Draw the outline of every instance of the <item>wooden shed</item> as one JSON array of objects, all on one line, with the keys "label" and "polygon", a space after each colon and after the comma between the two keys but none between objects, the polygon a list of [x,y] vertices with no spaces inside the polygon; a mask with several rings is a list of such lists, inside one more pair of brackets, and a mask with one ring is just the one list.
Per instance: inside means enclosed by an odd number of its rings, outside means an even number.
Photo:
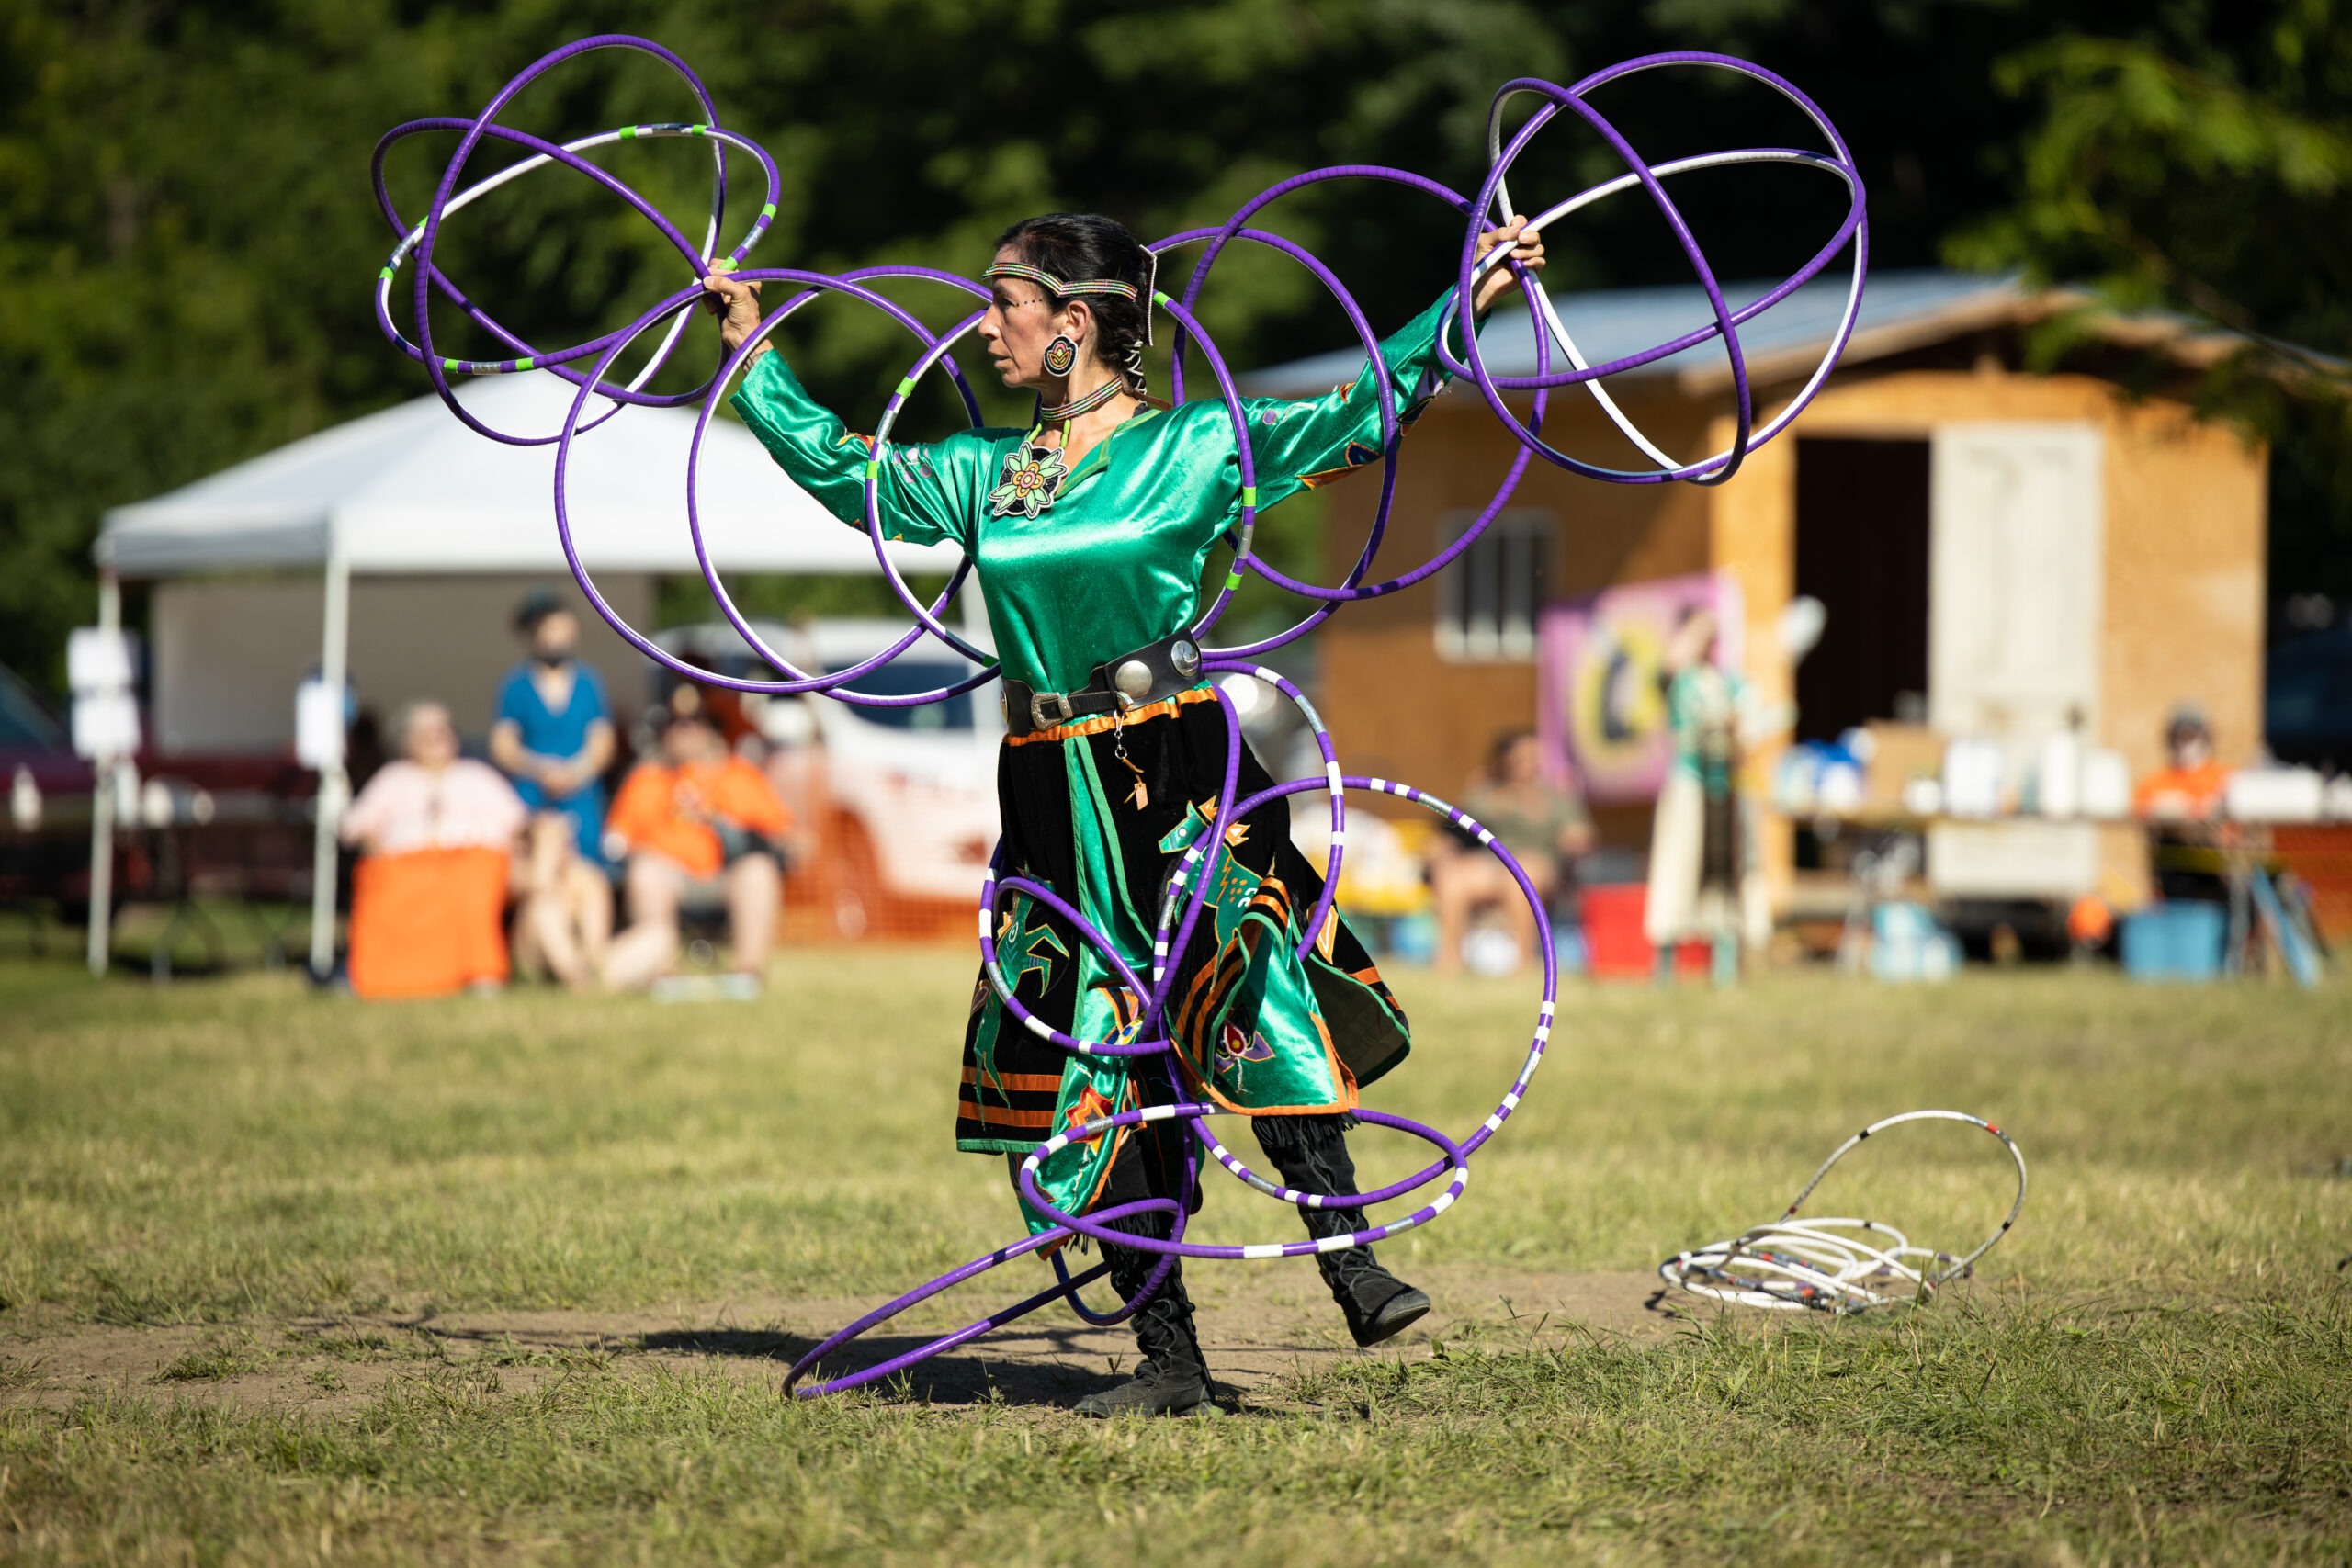
[{"label": "wooden shed", "polygon": [[[1799,704],[1798,735],[1825,738],[1870,719],[1924,721],[1946,735],[1980,734],[2022,742],[2063,727],[2125,753],[2135,774],[2156,765],[2166,713],[2187,700],[2209,715],[2223,761],[2248,760],[2260,739],[2267,456],[2260,445],[2166,397],[2126,394],[2120,378],[2151,349],[2188,370],[2228,346],[2170,323],[2086,320],[2088,371],[2039,375],[2025,366],[2030,328],[2084,302],[1976,276],[1914,271],[1872,276],[1856,333],[1832,378],[1792,427],[1722,486],[1603,484],[1537,460],[1488,534],[1445,574],[1396,595],[1353,605],[1318,635],[1319,702],[1349,770],[1458,790],[1495,733],[1536,722],[1535,621],[1544,605],[1632,582],[1713,570],[1736,584],[1749,628],[1739,659],[1760,696]],[[1381,576],[1428,558],[1488,500],[1516,449],[1474,386],[1457,385],[1434,400],[1408,438]],[[1611,394],[1656,444],[1687,460],[1729,445],[1735,404],[1724,351],[1711,343],[1610,379]],[[1742,331],[1760,423],[1802,386],[1831,338],[1846,297],[1844,283],[1810,285]],[[1710,319],[1695,287],[1557,297],[1565,323],[1595,364],[1667,340]],[[1554,392],[1544,433],[1561,449],[1617,468],[1650,467],[1580,388]],[[1326,581],[1339,581],[1359,552],[1378,490],[1370,474],[1328,490]],[[1350,377],[1359,356],[1346,352],[1297,362],[1251,378],[1252,393],[1309,396]],[[1813,654],[1794,669],[1768,631],[1798,593],[1824,601],[1828,630]],[[1498,312],[1481,337],[1489,364],[1506,375],[1532,372],[1533,342],[1524,310]],[[1645,845],[1649,808],[1635,803],[1598,812],[1605,841]],[[1785,886],[1786,829],[1769,848]],[[1733,285],[1735,305],[1764,290]]]}]

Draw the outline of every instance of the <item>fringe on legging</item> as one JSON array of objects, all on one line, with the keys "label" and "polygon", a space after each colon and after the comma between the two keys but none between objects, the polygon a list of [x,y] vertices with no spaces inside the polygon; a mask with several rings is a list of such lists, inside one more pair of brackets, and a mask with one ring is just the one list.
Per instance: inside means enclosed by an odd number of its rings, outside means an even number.
[{"label": "fringe on legging", "polygon": [[[1262,1149],[1286,1185],[1298,1190],[1329,1195],[1352,1194],[1360,1190],[1344,1134],[1357,1124],[1352,1114],[1253,1118],[1253,1130]],[[1301,1204],[1297,1210],[1309,1234],[1318,1240],[1367,1228],[1363,1209],[1329,1206],[1310,1207]],[[1369,1266],[1374,1261],[1371,1247],[1360,1246],[1317,1257],[1328,1281],[1354,1266]]]},{"label": "fringe on legging", "polygon": [[[1345,1134],[1358,1124],[1351,1114],[1251,1117],[1252,1129],[1267,1160],[1284,1184],[1299,1190],[1335,1195],[1360,1190]],[[1174,1198],[1179,1190],[1173,1146],[1178,1134],[1152,1125],[1127,1138],[1114,1159],[1097,1206],[1106,1208],[1150,1198]],[[1173,1261],[1152,1303],[1136,1314],[1139,1339],[1144,1336],[1148,1319],[1181,1327],[1189,1341],[1193,1310],[1183,1282],[1182,1258]],[[1160,1258],[1154,1253],[1105,1242],[1102,1249],[1112,1285],[1125,1300],[1139,1292]],[[1358,1246],[1316,1256],[1318,1270],[1336,1292],[1377,1267],[1371,1247]],[[1308,1235],[1319,1240],[1367,1228],[1366,1215],[1362,1208],[1297,1206]],[[1110,1228],[1157,1241],[1172,1235],[1173,1216],[1164,1212],[1149,1212],[1110,1222]],[[1008,1158],[1009,1168],[1017,1168],[1018,1159]]]}]

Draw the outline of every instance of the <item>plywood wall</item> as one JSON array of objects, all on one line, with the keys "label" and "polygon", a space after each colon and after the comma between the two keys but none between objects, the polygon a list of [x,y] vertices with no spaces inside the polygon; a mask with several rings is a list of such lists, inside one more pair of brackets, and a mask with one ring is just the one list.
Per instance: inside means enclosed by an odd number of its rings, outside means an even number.
[{"label": "plywood wall", "polygon": [[2176,701],[2194,700],[2209,713],[2222,759],[2236,764],[2252,759],[2260,742],[2267,452],[2230,427],[2198,422],[2183,405],[2166,400],[2127,401],[2107,382],[2078,376],[1911,372],[1833,385],[1795,427],[1807,434],[1926,437],[1938,423],[1963,421],[2074,420],[2098,428],[2103,437],[2106,503],[2098,740],[2125,751],[2136,774],[2158,765],[2165,717]]},{"label": "plywood wall", "polygon": [[[2180,699],[2198,701],[2213,719],[2222,757],[2238,762],[2253,755],[2260,736],[2267,454],[2229,428],[2199,423],[2177,402],[2122,400],[2109,384],[2083,376],[2033,377],[1996,368],[1873,374],[1865,367],[1837,378],[1786,436],[1749,457],[1741,472],[1722,487],[1606,485],[1532,462],[1512,504],[1547,508],[1561,519],[1551,583],[1559,597],[1714,566],[1738,581],[1747,605],[1747,671],[1761,695],[1776,703],[1793,695],[1792,671],[1770,633],[1793,589],[1797,435],[1926,438],[1939,423],[1981,420],[2079,420],[2103,434],[2107,514],[2098,740],[2123,750],[2136,773],[2156,765],[2164,716]],[[1448,663],[1433,648],[1434,591],[1429,583],[1344,610],[1320,635],[1322,707],[1348,771],[1397,777],[1442,792],[1458,790],[1496,731],[1533,722],[1536,680],[1532,663]],[[1451,510],[1484,504],[1516,449],[1475,390],[1456,388],[1435,402],[1408,441],[1381,576],[1423,561],[1440,546],[1438,519]],[[1628,409],[1669,452],[1720,450],[1732,430],[1716,403],[1659,389]],[[1336,581],[1354,559],[1377,496],[1377,477],[1368,472],[1331,491],[1326,580]],[[1560,446],[1611,464],[1639,461],[1580,396],[1555,407],[1548,428]],[[1631,818],[1603,829],[1639,842],[1645,826]]]},{"label": "plywood wall", "polygon": [[[1534,725],[1536,682],[1532,661],[1453,661],[1435,651],[1435,584],[1427,581],[1394,595],[1348,605],[1319,633],[1320,706],[1348,772],[1398,778],[1446,795],[1457,794],[1498,732]],[[1703,570],[1712,550],[1707,496],[1687,486],[1614,485],[1581,478],[1532,459],[1510,499],[1511,507],[1548,510],[1559,520],[1548,577],[1555,598],[1587,594],[1611,584]],[[1442,547],[1441,521],[1449,512],[1485,505],[1511,467],[1518,449],[1474,389],[1455,387],[1436,400],[1406,439],[1393,518],[1374,570],[1383,579],[1416,567]],[[1378,495],[1377,469],[1368,469],[1329,491],[1326,581],[1340,581],[1360,552]],[[1556,401],[1545,433],[1560,448],[1599,462],[1634,467],[1640,459],[1581,394]],[[1636,406],[1637,418],[1669,450],[1696,450],[1705,414],[1686,400],[1662,400]],[[1646,842],[1646,811],[1622,823],[1630,842]],[[1375,796],[1363,804],[1369,809],[1412,810]]]}]

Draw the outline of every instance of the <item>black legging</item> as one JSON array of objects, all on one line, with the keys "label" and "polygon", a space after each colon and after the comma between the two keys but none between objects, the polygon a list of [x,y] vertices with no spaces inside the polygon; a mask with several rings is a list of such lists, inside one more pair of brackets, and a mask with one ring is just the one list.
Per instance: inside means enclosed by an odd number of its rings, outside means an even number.
[{"label": "black legging", "polygon": [[[1355,1174],[1344,1136],[1355,1121],[1345,1113],[1250,1118],[1257,1140],[1267,1159],[1286,1185],[1303,1191],[1336,1194],[1357,1191]],[[1113,1162],[1099,1205],[1105,1208],[1152,1198],[1175,1198],[1181,1193],[1176,1154],[1186,1130],[1172,1123],[1148,1123],[1126,1140]],[[1124,1301],[1140,1290],[1160,1258],[1157,1253],[1104,1243],[1103,1250],[1112,1283]],[[1362,1209],[1298,1206],[1309,1235],[1320,1239],[1365,1228]],[[1161,1241],[1172,1234],[1173,1215],[1155,1210],[1109,1222],[1109,1229]],[[1182,1281],[1182,1259],[1178,1258],[1155,1296],[1190,1314],[1191,1307]],[[1369,1248],[1352,1247],[1339,1256],[1369,1255]]]}]

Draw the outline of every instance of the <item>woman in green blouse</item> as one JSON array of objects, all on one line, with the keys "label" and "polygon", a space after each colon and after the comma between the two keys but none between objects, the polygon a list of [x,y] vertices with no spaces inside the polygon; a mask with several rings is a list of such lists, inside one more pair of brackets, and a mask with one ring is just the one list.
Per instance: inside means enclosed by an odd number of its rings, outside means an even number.
[{"label": "woman in green blouse", "polygon": [[[1155,925],[1169,874],[1217,811],[1229,734],[1186,630],[1205,558],[1242,509],[1233,422],[1221,399],[1170,405],[1148,399],[1143,358],[1154,263],[1125,228],[1101,216],[1056,214],[1024,220],[1003,234],[988,273],[994,298],[977,332],[1002,384],[1038,393],[1033,427],[967,429],[933,445],[889,445],[876,478],[884,528],[892,539],[955,543],[975,563],[1000,657],[1009,733],[999,765],[1003,866],[1055,889],[1148,978]],[[1141,1058],[1074,1055],[1010,1022],[984,973],[966,1028],[957,1147],[1018,1160],[1056,1130],[1177,1095],[1247,1111],[1267,1157],[1293,1189],[1332,1195],[1358,1191],[1344,1139],[1360,1089],[1406,1055],[1408,1024],[1363,946],[1333,910],[1304,961],[1295,955],[1323,881],[1290,841],[1286,800],[1233,822],[1189,949],[1175,955],[1167,1016],[1182,1084]],[[995,938],[1000,968],[1030,1011],[1080,1041],[1139,1039],[1141,1004],[1113,967],[1054,912],[1018,894],[1004,902]],[[870,444],[808,396],[784,358],[762,341],[733,403],[781,467],[846,525],[863,529]],[[1260,509],[1378,460],[1380,401],[1369,362],[1355,382],[1316,400],[1246,402]],[[1042,1168],[1042,1190],[1069,1213],[1181,1192],[1183,1130],[1158,1122],[1070,1145]],[[1183,1413],[1207,1397],[1206,1375],[1179,1264],[1134,1319],[1142,1359],[1133,1380],[1080,1404],[1083,1414]],[[1385,1340],[1429,1311],[1430,1301],[1357,1247],[1317,1255],[1317,1264],[1360,1346]],[[1453,314],[1452,289],[1381,346],[1402,421],[1408,423],[1443,383],[1433,345]],[[705,280],[730,351],[759,327],[758,287],[719,273]],[[1113,1284],[1132,1298],[1159,1260],[1154,1254],[1110,1246]],[[1310,1235],[1338,1237],[1367,1227],[1361,1209],[1300,1208]],[[1517,219],[1483,237],[1537,271],[1544,249]],[[1166,1238],[1172,1217],[1149,1212],[1120,1224],[1130,1234]],[[1272,783],[1244,746],[1238,786],[1244,796]],[[1513,280],[1499,265],[1480,280],[1478,314]]]}]

